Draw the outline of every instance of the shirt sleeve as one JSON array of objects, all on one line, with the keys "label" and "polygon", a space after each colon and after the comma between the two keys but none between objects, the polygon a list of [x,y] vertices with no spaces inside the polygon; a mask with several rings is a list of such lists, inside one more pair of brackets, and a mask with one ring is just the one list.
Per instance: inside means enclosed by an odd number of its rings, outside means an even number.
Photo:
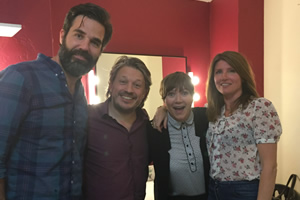
[{"label": "shirt sleeve", "polygon": [[282,133],[282,129],[280,120],[277,112],[275,108],[272,103],[268,100],[264,98],[261,98],[254,100],[253,115],[252,121],[253,121],[254,132],[254,136],[257,144],[266,143],[277,143],[279,140],[280,136]]},{"label": "shirt sleeve", "polygon": [[24,77],[17,71],[12,68],[14,67],[10,67],[0,72],[0,178],[4,178],[6,175],[6,170],[5,163],[7,160],[7,156],[10,149],[14,141],[20,124],[22,120],[25,116],[28,109],[29,101],[28,103],[30,92],[24,87]]}]

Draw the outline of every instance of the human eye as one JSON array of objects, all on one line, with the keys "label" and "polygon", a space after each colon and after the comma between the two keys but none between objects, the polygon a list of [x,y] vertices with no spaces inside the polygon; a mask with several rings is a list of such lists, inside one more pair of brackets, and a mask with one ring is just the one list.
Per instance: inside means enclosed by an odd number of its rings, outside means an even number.
[{"label": "human eye", "polygon": [[236,73],[236,70],[232,68],[228,70],[230,71],[228,72],[232,73]]},{"label": "human eye", "polygon": [[91,43],[94,47],[99,48],[101,47],[102,43],[101,41],[97,40],[92,40]]},{"label": "human eye", "polygon": [[134,86],[136,88],[141,88],[141,83],[135,83]]},{"label": "human eye", "polygon": [[175,96],[175,92],[168,92],[167,95],[169,97],[174,97]]},{"label": "human eye", "polygon": [[191,93],[187,90],[184,90],[181,92],[183,96],[186,96],[190,94]]},{"label": "human eye", "polygon": [[222,70],[220,69],[216,69],[215,72],[215,74],[221,74],[222,72]]},{"label": "human eye", "polygon": [[121,85],[124,85],[128,82],[126,80],[122,79],[120,79],[119,82]]},{"label": "human eye", "polygon": [[75,33],[74,36],[78,39],[83,39],[83,35],[80,33]]}]

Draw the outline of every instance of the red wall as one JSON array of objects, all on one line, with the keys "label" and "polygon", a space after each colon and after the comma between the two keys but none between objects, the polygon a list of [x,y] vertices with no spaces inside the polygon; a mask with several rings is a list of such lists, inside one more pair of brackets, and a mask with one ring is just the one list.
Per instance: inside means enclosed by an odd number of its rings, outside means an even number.
[{"label": "red wall", "polygon": [[[210,46],[209,37],[209,4],[201,2],[188,0],[154,0],[148,1],[134,0],[118,1],[106,0],[90,1],[96,3],[107,9],[111,15],[111,19],[113,24],[114,32],[111,40],[105,51],[119,53],[164,55],[173,56],[183,56],[187,57],[187,64],[194,72],[194,74],[199,76],[201,80],[206,80],[208,66],[210,57],[209,46]],[[74,4],[73,0],[66,1],[62,4],[59,0],[52,0],[52,12],[57,14],[53,16],[52,20],[53,32],[58,32],[61,27],[65,12]],[[54,53],[58,48],[58,35],[54,35]],[[205,89],[205,85],[199,85],[196,90],[204,95]],[[204,105],[206,99],[202,98],[198,105]],[[77,3],[86,1],[77,1]]]},{"label": "red wall", "polygon": [[163,77],[167,76],[169,74],[174,73],[172,72],[177,71],[186,72],[187,71],[186,67],[187,63],[186,62],[186,58],[180,57],[164,57],[162,58],[162,62],[163,70],[162,68],[163,73]]},{"label": "red wall", "polygon": [[[187,60],[187,67],[200,78],[200,83],[195,90],[201,94],[201,100],[194,106],[203,106],[206,101],[205,94],[205,85],[210,59],[218,52],[225,50],[240,50],[248,54],[250,59],[258,69],[254,69],[260,88],[263,84],[262,37],[263,33],[261,24],[263,23],[261,12],[263,11],[263,0],[225,0],[214,0],[211,4],[192,0],[153,0],[149,1],[135,0],[91,0],[90,2],[96,3],[107,9],[111,15],[114,31],[112,39],[105,51],[109,52],[179,56],[185,56]],[[59,47],[58,37],[65,15],[72,5],[88,2],[83,0],[25,0],[0,0],[0,18],[1,22],[22,24],[22,30],[13,38],[0,38],[0,70],[11,64],[27,60],[35,59],[38,51],[50,56],[55,55]],[[256,20],[251,23],[252,18]],[[258,41],[255,37],[259,37]]]},{"label": "red wall", "polygon": [[49,0],[38,0],[40,1],[32,0],[0,0],[0,22],[5,23],[11,23],[22,24],[22,30],[13,37],[12,38],[0,37],[0,70],[5,69],[8,65],[16,63],[27,60],[31,60],[36,58],[38,52],[42,52],[47,55],[51,55],[52,51],[52,46],[51,41],[52,35],[50,23],[50,5]]},{"label": "red wall", "polygon": [[260,0],[215,0],[211,3],[210,12],[211,50],[211,59],[218,53],[228,50],[239,51],[245,55],[252,66],[255,75],[257,86],[257,90],[262,97],[264,93],[263,88],[263,61],[263,25],[264,1]]},{"label": "red wall", "polygon": [[248,1],[241,0],[239,4],[239,47],[239,51],[243,53],[247,57],[254,72],[258,91],[261,96],[265,95],[264,94],[264,1],[260,0],[246,0]]}]

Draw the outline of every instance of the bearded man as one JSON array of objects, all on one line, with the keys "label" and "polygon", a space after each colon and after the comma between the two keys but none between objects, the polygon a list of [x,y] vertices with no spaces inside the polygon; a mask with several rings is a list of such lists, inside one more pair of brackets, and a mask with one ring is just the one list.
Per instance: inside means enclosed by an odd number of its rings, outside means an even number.
[{"label": "bearded man", "polygon": [[84,93],[84,89],[81,83],[81,77],[92,69],[96,63],[103,49],[111,38],[112,28],[109,15],[106,10],[94,4],[88,3],[75,6],[67,13],[62,30],[60,32],[60,42],[61,46],[57,55],[52,58],[39,53],[36,60],[16,64],[8,67],[0,72],[0,200],[13,200],[17,199],[30,200],[76,200],[82,198],[82,178],[83,156],[86,142],[87,110],[87,103]]}]

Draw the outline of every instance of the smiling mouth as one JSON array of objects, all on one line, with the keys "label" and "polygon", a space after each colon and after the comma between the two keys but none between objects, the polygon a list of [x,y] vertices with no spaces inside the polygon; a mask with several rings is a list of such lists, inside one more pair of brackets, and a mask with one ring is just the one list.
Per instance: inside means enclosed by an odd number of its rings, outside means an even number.
[{"label": "smiling mouth", "polygon": [[232,84],[227,83],[223,83],[219,85],[224,86],[228,86]]},{"label": "smiling mouth", "polygon": [[120,95],[122,99],[129,100],[134,100],[135,98],[136,97],[128,96]]},{"label": "smiling mouth", "polygon": [[79,60],[86,61],[86,58],[80,55],[76,54],[74,55],[73,55],[75,59]]},{"label": "smiling mouth", "polygon": [[173,107],[174,110],[179,111],[184,109],[185,107],[186,106],[182,106],[180,107]]}]

